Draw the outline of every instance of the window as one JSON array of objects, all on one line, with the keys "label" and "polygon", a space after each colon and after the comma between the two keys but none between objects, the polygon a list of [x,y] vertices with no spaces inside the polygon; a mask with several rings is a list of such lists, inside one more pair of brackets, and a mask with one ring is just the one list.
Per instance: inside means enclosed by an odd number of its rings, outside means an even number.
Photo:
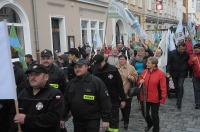
[{"label": "window", "polygon": [[151,1],[152,0],[148,0],[148,10],[151,10],[151,3],[152,5]]},{"label": "window", "polygon": [[[17,35],[20,45],[24,52],[25,50],[24,38],[23,25],[22,26],[21,21],[19,17],[19,16],[16,11],[11,8],[7,7],[4,7],[0,9],[0,21],[4,21],[3,20],[7,22],[8,28],[8,32],[10,32],[11,25],[14,23],[14,25],[16,24],[19,26],[15,26],[15,28]],[[11,47],[11,52],[12,58],[18,58],[18,54],[16,50],[15,49]]]},{"label": "window", "polygon": [[142,7],[142,0],[138,0],[138,6],[141,7]]},{"label": "window", "polygon": [[87,42],[88,44],[88,30],[87,32],[88,28],[88,21],[86,20],[82,20],[81,22],[82,36],[82,43],[84,46]]},{"label": "window", "polygon": [[131,4],[135,5],[135,0],[131,0]]},{"label": "window", "polygon": [[90,45],[94,44],[93,43],[94,36],[96,31],[100,32],[99,33],[99,35],[103,43],[104,32],[105,28],[104,30],[104,22],[99,21],[95,20],[96,21],[92,20],[81,20],[81,27],[82,39],[82,43],[83,45],[87,43]]}]

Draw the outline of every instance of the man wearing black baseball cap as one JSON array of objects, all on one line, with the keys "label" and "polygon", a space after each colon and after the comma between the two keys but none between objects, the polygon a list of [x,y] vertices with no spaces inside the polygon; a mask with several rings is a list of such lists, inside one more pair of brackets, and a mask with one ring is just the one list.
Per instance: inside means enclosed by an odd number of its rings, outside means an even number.
[{"label": "man wearing black baseball cap", "polygon": [[74,48],[70,48],[68,52],[65,52],[65,54],[68,54],[68,58],[70,62],[69,61],[67,76],[68,74],[68,79],[69,81],[74,78],[75,78],[76,74],[75,76],[74,70],[74,66],[76,62],[79,58],[79,54],[80,56],[78,49]]},{"label": "man wearing black baseball cap", "polygon": [[[83,130],[89,132],[99,132],[100,124],[100,119],[102,119],[102,130],[105,131],[109,128],[109,122],[111,115],[111,103],[109,95],[105,85],[100,79],[95,76],[91,75],[88,71],[88,61],[84,59],[79,59],[74,65],[74,69],[76,76],[75,78],[70,81],[67,90],[65,94],[65,101],[66,105],[65,116],[71,111],[73,118],[74,128],[74,132],[82,132]],[[75,94],[72,93],[77,93]]]},{"label": "man wearing black baseball cap", "polygon": [[[111,65],[105,61],[105,60],[103,56],[98,54],[94,56],[93,61],[94,65],[94,69],[93,74],[101,79],[105,84],[107,88],[111,98],[112,106],[112,116],[110,122],[110,126],[109,131],[114,131],[118,130],[119,124],[119,107],[124,108],[126,104],[125,103],[126,96],[123,88],[123,84],[121,76],[118,70],[115,66]],[[119,105],[120,103],[120,107]]]},{"label": "man wearing black baseball cap", "polygon": [[[49,85],[48,80],[49,76],[47,71],[45,67],[43,65],[39,64],[34,64],[33,66],[28,69],[26,73],[28,74],[29,81],[29,85],[28,87],[23,89],[18,96],[19,106],[20,110],[19,114],[16,114],[14,118],[14,122],[20,124],[22,127],[22,131],[35,132],[39,132],[43,131],[54,132],[58,131],[60,120],[60,116],[62,116],[60,111],[63,109],[63,97],[62,93],[58,90]],[[16,129],[15,126],[12,126],[11,129]]]},{"label": "man wearing black baseball cap", "polygon": [[[49,80],[48,81],[50,84],[52,86],[57,89],[59,89],[64,95],[64,92],[67,86],[67,82],[65,76],[64,71],[63,71],[56,66],[54,65],[54,61],[52,52],[50,50],[46,49],[41,52],[41,64],[44,65],[47,71],[49,76]],[[64,124],[62,121],[61,129],[65,129],[63,124]],[[63,110],[62,112],[64,112],[64,109]],[[62,107],[64,108],[64,106]],[[61,120],[63,120],[62,118]]]},{"label": "man wearing black baseball cap", "polygon": [[34,60],[33,59],[33,58],[31,54],[26,54],[25,57],[25,61],[28,67],[30,67],[38,62]]}]

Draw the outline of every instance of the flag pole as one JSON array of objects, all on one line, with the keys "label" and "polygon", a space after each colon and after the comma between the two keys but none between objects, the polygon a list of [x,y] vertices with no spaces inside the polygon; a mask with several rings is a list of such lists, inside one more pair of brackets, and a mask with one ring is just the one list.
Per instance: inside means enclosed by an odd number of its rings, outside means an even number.
[{"label": "flag pole", "polygon": [[[18,101],[19,100],[15,100],[15,104],[16,114],[19,114]],[[18,132],[22,132],[21,127],[21,126],[18,122],[17,126],[18,124]]]},{"label": "flag pole", "polygon": [[106,23],[105,28],[104,37],[103,44],[105,44],[105,40],[107,32],[107,28],[108,20],[108,13],[110,8],[109,4],[110,6],[110,1],[112,0],[109,0],[108,9],[106,17]]}]

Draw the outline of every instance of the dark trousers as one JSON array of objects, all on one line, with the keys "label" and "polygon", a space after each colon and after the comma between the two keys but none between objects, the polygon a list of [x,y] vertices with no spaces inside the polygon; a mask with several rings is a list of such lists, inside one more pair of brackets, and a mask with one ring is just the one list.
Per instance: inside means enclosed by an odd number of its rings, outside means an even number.
[{"label": "dark trousers", "polygon": [[100,128],[100,120],[96,120],[82,121],[73,120],[74,128],[74,132],[99,132]]},{"label": "dark trousers", "polygon": [[[142,114],[146,121],[148,126],[154,126],[153,128],[153,132],[159,132],[159,108],[160,104],[158,103],[153,103],[147,102],[146,105],[146,116],[145,118],[144,107],[142,100],[141,102],[141,106]],[[151,117],[150,114],[150,108],[151,110]]]},{"label": "dark trousers", "polygon": [[196,104],[200,105],[200,78],[196,78],[194,77],[192,78],[194,90],[195,101],[195,105]]},{"label": "dark trousers", "polygon": [[119,103],[114,103],[116,104],[112,104],[112,115],[111,119],[109,123],[110,123],[110,128],[118,129],[119,125]]},{"label": "dark trousers", "polygon": [[124,121],[124,124],[129,124],[129,119],[131,110],[131,106],[132,98],[128,98],[130,99],[126,99],[125,103],[126,101],[126,105],[123,109],[122,107],[121,111]]},{"label": "dark trousers", "polygon": [[181,106],[182,102],[182,100],[184,92],[184,87],[183,86],[185,78],[181,77],[172,77],[176,91],[177,101],[177,106]]}]

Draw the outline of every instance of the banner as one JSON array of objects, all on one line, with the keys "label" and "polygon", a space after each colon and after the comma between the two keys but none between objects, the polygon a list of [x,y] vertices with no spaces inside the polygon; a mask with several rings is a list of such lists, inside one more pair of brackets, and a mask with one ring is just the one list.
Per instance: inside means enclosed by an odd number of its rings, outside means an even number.
[{"label": "banner", "polygon": [[0,23],[0,53],[4,56],[0,57],[0,61],[2,64],[0,70],[0,99],[17,99],[16,90],[16,85],[15,81],[14,74],[13,66],[11,60],[11,52],[9,40],[8,33],[8,28],[6,24],[7,23],[3,21],[1,22]]},{"label": "banner", "polygon": [[124,11],[124,9],[119,3],[114,0],[111,0],[109,4],[109,8],[110,7],[116,8],[115,9],[119,15],[123,18],[126,23],[128,23],[128,21],[126,17],[126,15]]}]

